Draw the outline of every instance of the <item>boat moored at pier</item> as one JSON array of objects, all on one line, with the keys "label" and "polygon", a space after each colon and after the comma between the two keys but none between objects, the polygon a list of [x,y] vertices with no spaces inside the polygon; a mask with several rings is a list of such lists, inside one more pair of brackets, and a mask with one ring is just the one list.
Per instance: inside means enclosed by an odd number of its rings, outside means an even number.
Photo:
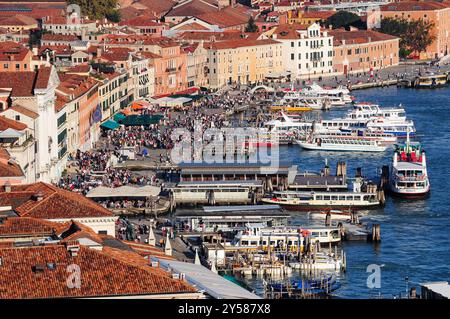
[{"label": "boat moored at pier", "polygon": [[426,196],[430,191],[430,184],[427,171],[426,156],[419,142],[410,142],[408,135],[406,143],[397,146],[393,156],[393,159],[390,171],[389,188],[392,193],[399,196],[413,198],[418,198]]}]

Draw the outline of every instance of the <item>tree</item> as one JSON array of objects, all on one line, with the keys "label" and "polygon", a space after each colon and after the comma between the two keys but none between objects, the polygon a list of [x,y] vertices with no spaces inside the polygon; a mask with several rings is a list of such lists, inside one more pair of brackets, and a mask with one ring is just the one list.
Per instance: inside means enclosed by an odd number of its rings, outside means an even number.
[{"label": "tree", "polygon": [[400,48],[399,55],[402,57],[406,57],[415,52],[419,54],[424,51],[435,40],[435,36],[430,33],[434,26],[434,23],[425,21],[423,19],[413,20],[409,21],[403,18],[398,19],[390,18],[382,18],[380,27],[378,31],[395,36],[400,37],[400,42],[399,44]]},{"label": "tree", "polygon": [[353,13],[345,11],[338,11],[337,13],[331,16],[325,21],[325,25],[327,26],[331,25],[334,29],[342,28],[346,28],[350,26],[356,26],[360,25],[361,20],[359,16]]},{"label": "tree", "polygon": [[[71,4],[76,4],[80,6],[83,15],[87,15],[90,19],[101,19],[109,16],[113,19],[121,19],[117,9],[118,5],[118,0],[69,0],[68,2]],[[118,22],[117,20],[113,22]]]},{"label": "tree", "polygon": [[253,17],[250,17],[248,21],[247,25],[245,29],[246,32],[250,32],[253,33],[258,31],[259,29],[257,25],[256,26],[255,21]]},{"label": "tree", "polygon": [[406,34],[406,43],[408,47],[414,52],[420,53],[426,51],[426,48],[434,42],[436,36],[432,35],[431,32],[434,27],[434,23],[432,22],[425,21],[421,19],[410,21],[409,27]]}]

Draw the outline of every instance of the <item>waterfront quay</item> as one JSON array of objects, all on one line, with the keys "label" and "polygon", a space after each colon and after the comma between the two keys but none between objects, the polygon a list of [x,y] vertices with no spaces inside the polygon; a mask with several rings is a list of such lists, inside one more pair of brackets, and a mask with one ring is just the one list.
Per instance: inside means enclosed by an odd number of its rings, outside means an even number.
[{"label": "waterfront quay", "polygon": [[[119,128],[114,139],[111,131],[105,131],[95,150],[74,155],[71,169],[64,182],[87,195],[97,186],[141,188],[147,186],[155,187],[154,194],[135,198],[122,196],[94,200],[118,213],[125,226],[129,222],[134,230],[130,234],[121,223],[117,229],[119,238],[146,245],[152,243],[164,250],[169,243],[172,256],[179,260],[193,263],[198,262],[227,276],[234,276],[261,296],[272,297],[275,285],[282,283],[289,285],[294,281],[328,280],[327,274],[332,273],[341,288],[334,290],[325,282],[323,288],[334,295],[351,297],[361,293],[370,296],[372,292],[357,288],[351,278],[364,275],[355,268],[357,251],[364,251],[365,260],[393,241],[391,221],[386,227],[385,211],[395,209],[394,205],[408,205],[388,197],[385,205],[370,211],[366,210],[355,211],[357,218],[350,223],[331,220],[325,214],[323,219],[311,219],[309,212],[295,212],[278,207],[279,212],[266,218],[267,213],[257,214],[258,209],[269,205],[250,206],[260,202],[266,193],[288,189],[324,191],[331,195],[334,189],[344,191],[358,175],[377,184],[378,174],[374,173],[389,156],[381,155],[322,153],[300,151],[296,145],[280,145],[280,155],[287,164],[281,164],[275,173],[263,173],[263,164],[179,164],[171,162],[170,132],[178,127],[189,127],[193,130],[195,125],[193,119],[200,119],[206,127],[227,128],[242,125],[257,128],[274,116],[269,110],[271,93],[262,91],[252,95],[250,87],[242,86],[229,89],[220,96],[207,95],[195,106],[181,110],[162,111],[155,108],[150,112],[162,114],[167,118],[153,127]],[[249,247],[250,239],[239,238],[241,246],[229,246],[237,234],[252,226],[265,228],[298,229],[313,232],[315,227],[338,231],[340,241],[336,244],[326,241],[313,245],[306,232],[302,246],[285,232],[273,248],[265,249],[260,246]],[[378,93],[372,96],[368,90],[355,93],[358,100],[371,101],[392,107],[392,100],[380,100]],[[338,108],[322,113],[324,117],[343,116],[351,107]],[[387,94],[417,93],[400,88],[393,87],[376,89]],[[311,261],[320,265],[321,258],[334,265],[332,270],[311,267]],[[389,274],[389,280],[395,287],[402,279],[402,274]],[[180,195],[192,194],[193,186],[200,195],[197,199],[186,197],[180,202]],[[290,293],[290,297],[311,298],[316,290],[304,294]],[[221,194],[227,190],[236,194],[226,200]],[[134,150],[131,155],[121,156],[123,148]],[[232,202],[242,190],[244,200]],[[395,103],[406,103],[411,100],[398,97]],[[301,175],[307,172],[317,171],[319,175]],[[345,176],[342,184],[336,182],[338,176]],[[399,291],[386,290],[385,294],[395,294]],[[408,115],[412,107],[405,105]],[[96,174],[92,174],[90,167],[95,167]],[[372,243],[361,246],[360,241]],[[151,240],[149,230],[151,226],[153,234]],[[217,102],[222,104],[220,108],[214,106]],[[139,135],[149,130],[149,135]],[[418,131],[422,137],[426,131]],[[156,140],[164,142],[157,146]],[[201,193],[201,188],[209,190]],[[333,163],[328,160],[347,164]],[[214,98],[216,102],[207,102]],[[335,173],[332,169],[337,164]]]}]

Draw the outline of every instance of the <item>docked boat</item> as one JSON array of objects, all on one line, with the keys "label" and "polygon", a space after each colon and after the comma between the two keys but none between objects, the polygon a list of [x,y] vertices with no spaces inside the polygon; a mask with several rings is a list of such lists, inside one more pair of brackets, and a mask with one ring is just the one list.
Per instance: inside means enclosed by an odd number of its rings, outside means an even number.
[{"label": "docked boat", "polygon": [[314,211],[309,213],[309,217],[312,219],[326,219],[328,215],[329,217],[330,215],[331,220],[350,220],[352,217],[353,212],[349,210],[330,210],[328,211]]},{"label": "docked boat", "polygon": [[282,109],[288,111],[289,109],[292,110],[296,108],[305,108],[305,110],[328,110],[332,104],[331,99],[325,96],[312,95],[308,95],[301,92],[292,89],[286,92],[282,99],[277,102],[272,106],[272,110]]},{"label": "docked boat", "polygon": [[366,126],[369,130],[386,133],[388,134],[392,134],[400,138],[405,138],[409,132],[409,136],[414,136],[416,131],[413,121],[409,120],[401,121],[395,121],[389,120],[385,118],[376,118],[378,119],[373,119],[367,122]]},{"label": "docked boat", "polygon": [[329,294],[341,287],[341,284],[337,280],[335,276],[329,275],[327,277],[316,279],[297,279],[292,281],[288,283],[272,283],[268,284],[268,288],[272,291],[281,292],[286,292],[290,291],[297,292],[302,292],[312,294]]},{"label": "docked boat", "polygon": [[416,197],[420,198],[426,196],[430,191],[430,184],[427,171],[426,157],[421,145],[419,142],[411,142],[408,135],[406,143],[397,146],[396,150],[394,153],[390,173],[389,187],[391,192],[396,195],[413,198]]},{"label": "docked boat", "polygon": [[331,105],[336,106],[343,106],[347,104],[352,103],[353,99],[348,88],[341,86],[336,87],[338,88],[330,88],[322,87],[316,83],[306,86],[301,92],[306,95],[314,95],[324,97],[329,97]]},{"label": "docked boat", "polygon": [[402,121],[406,121],[406,113],[404,109],[401,105],[397,108],[380,108],[378,104],[369,103],[361,102],[363,103],[358,103],[354,105],[354,109],[348,112],[345,118],[350,119],[363,119],[368,120],[376,118],[384,118],[389,120]]},{"label": "docked boat", "polygon": [[427,72],[426,74],[422,76],[418,76],[415,80],[413,84],[414,87],[419,88],[434,88],[441,87],[447,85],[448,79],[448,75],[444,73],[440,74],[436,74],[432,72]]},{"label": "docked boat", "polygon": [[329,135],[323,136],[317,136],[315,135],[304,141],[300,140],[296,140],[296,143],[303,148],[309,150],[332,151],[343,151],[366,152],[382,152],[386,150],[386,146],[382,142],[380,139],[373,139],[355,136],[333,136]]},{"label": "docked boat", "polygon": [[343,255],[337,256],[336,255],[323,252],[315,252],[312,258],[307,257],[303,257],[300,262],[293,262],[289,263],[289,266],[294,269],[304,270],[325,271],[342,271],[345,267],[345,263],[343,259]]},{"label": "docked boat", "polygon": [[346,209],[366,209],[375,208],[381,205],[380,195],[375,184],[357,181],[353,182],[353,190],[332,192],[322,191],[313,191],[309,192],[295,191],[275,191],[263,197],[261,201],[265,203],[281,205],[287,209],[296,210],[304,210],[308,211],[319,210]]},{"label": "docked boat", "polygon": [[278,138],[280,144],[289,143],[293,141],[294,137],[299,134],[303,134],[311,129],[313,123],[309,122],[302,121],[298,118],[293,116],[288,116],[285,112],[280,112],[280,115],[274,119],[269,121],[264,124],[270,134],[275,134]]},{"label": "docked boat", "polygon": [[279,249],[283,251],[302,252],[308,241],[310,243],[315,244],[316,242],[322,244],[337,243],[341,241],[340,230],[336,227],[312,227],[308,228],[296,227],[262,227],[262,225],[249,225],[246,229],[237,233],[231,243],[225,245],[227,246],[243,249],[253,249],[266,251],[270,248],[272,250]]},{"label": "docked boat", "polygon": [[316,137],[320,138],[333,137],[356,137],[360,139],[373,140],[378,141],[380,145],[384,145],[386,146],[395,144],[397,142],[397,138],[395,135],[381,132],[374,131],[366,129],[357,129],[359,130],[345,131],[336,131],[338,132],[333,131],[323,134],[316,134]]}]

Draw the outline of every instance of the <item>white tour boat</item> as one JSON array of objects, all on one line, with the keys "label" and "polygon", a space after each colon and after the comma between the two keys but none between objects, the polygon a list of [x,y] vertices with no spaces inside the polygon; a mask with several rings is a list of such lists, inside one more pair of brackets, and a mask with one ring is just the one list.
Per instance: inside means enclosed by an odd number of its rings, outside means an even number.
[{"label": "white tour boat", "polygon": [[363,138],[356,136],[332,136],[328,135],[323,137],[318,136],[314,136],[309,138],[305,141],[300,140],[296,140],[296,143],[305,149],[310,150],[333,151],[344,151],[367,152],[382,152],[386,150],[386,146],[382,143],[380,139],[369,139]]},{"label": "white tour boat", "polygon": [[430,184],[427,171],[426,156],[419,142],[410,142],[408,135],[406,143],[398,145],[393,157],[390,173],[389,188],[393,194],[406,197],[425,197],[430,191]]},{"label": "white tour boat", "polygon": [[304,210],[308,211],[319,210],[344,209],[366,209],[375,208],[381,205],[382,203],[379,198],[376,185],[355,181],[353,184],[353,190],[349,191],[341,191],[331,192],[323,191],[319,192],[313,191],[309,192],[301,191],[276,191],[269,194],[262,198],[261,201],[265,203],[281,205],[287,209],[296,210]]}]

